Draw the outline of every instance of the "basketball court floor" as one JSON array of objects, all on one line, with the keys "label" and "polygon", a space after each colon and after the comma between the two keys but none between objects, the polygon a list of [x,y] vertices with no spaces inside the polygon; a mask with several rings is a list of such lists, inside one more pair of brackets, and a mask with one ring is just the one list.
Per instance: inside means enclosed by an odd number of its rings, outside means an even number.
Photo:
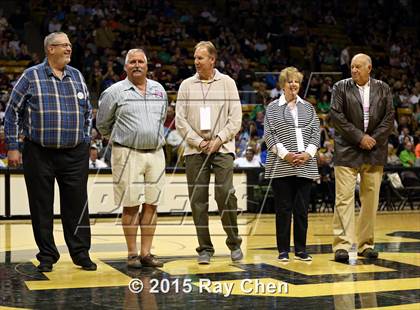
[{"label": "basketball court floor", "polygon": [[238,263],[232,263],[225,242],[225,236],[218,216],[211,216],[211,230],[216,251],[210,265],[198,265],[196,261],[196,243],[195,230],[191,217],[160,217],[152,251],[166,263],[163,268],[126,269],[126,247],[119,219],[92,219],[92,259],[99,265],[96,272],[82,270],[71,262],[65,245],[60,221],[56,221],[54,234],[62,256],[50,274],[37,271],[35,255],[37,251],[29,221],[0,221],[0,309],[20,308],[31,309],[200,309],[240,309],[420,309],[420,211],[386,212],[378,214],[376,229],[376,245],[381,254],[377,260],[370,261],[359,258],[349,264],[333,262],[331,227],[332,213],[310,214],[308,237],[308,252],[314,257],[312,262],[294,261],[292,253],[290,262],[282,263],[277,260],[275,237],[274,215],[243,214],[239,215],[240,232],[243,238],[244,259]]}]

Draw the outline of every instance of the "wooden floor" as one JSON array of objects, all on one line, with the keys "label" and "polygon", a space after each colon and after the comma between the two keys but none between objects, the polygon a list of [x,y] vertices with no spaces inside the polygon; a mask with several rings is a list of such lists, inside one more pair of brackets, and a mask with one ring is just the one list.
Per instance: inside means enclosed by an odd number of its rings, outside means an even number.
[{"label": "wooden floor", "polygon": [[201,309],[205,308],[310,309],[420,309],[420,211],[405,211],[378,214],[375,237],[376,247],[380,252],[379,259],[372,261],[359,259],[353,264],[334,263],[331,247],[332,213],[310,214],[308,237],[308,251],[313,257],[313,261],[309,263],[294,260],[292,255],[289,263],[282,263],[277,260],[275,237],[274,215],[240,214],[239,227],[243,240],[244,259],[238,263],[232,263],[225,242],[225,236],[218,216],[211,217],[211,231],[216,253],[209,266],[197,265],[195,248],[197,243],[191,217],[160,217],[152,252],[165,261],[164,267],[159,269],[147,268],[132,270],[126,267],[126,247],[119,219],[92,219],[92,257],[98,265],[97,272],[86,272],[71,263],[63,237],[61,224],[58,220],[55,225],[56,242],[62,255],[51,274],[37,272],[35,255],[37,251],[29,221],[0,221],[0,309],[6,308],[67,309],[75,308],[96,309]]}]

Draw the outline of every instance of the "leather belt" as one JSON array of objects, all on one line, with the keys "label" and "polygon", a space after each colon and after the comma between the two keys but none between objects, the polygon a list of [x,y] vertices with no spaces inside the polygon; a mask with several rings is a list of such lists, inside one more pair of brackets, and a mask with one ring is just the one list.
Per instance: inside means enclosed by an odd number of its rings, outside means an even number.
[{"label": "leather belt", "polygon": [[123,147],[131,149],[137,151],[141,153],[147,153],[154,152],[160,150],[160,148],[156,149],[139,149],[123,145],[116,142],[113,142],[113,145],[120,147]]}]

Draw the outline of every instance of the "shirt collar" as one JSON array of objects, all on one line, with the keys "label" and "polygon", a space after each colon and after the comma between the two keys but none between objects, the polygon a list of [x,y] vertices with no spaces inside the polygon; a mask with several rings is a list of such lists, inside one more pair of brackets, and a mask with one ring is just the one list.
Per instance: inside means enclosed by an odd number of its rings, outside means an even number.
[{"label": "shirt collar", "polygon": [[[48,62],[48,60],[49,59],[45,58],[43,63],[41,64],[43,65],[48,76],[54,76],[54,75],[53,71]],[[70,71],[67,66],[65,66],[64,71],[63,78],[67,76],[71,76],[70,73]]]},{"label": "shirt collar", "polygon": [[370,86],[370,78],[369,78],[367,83],[364,85],[362,86],[358,85],[355,81],[354,84],[360,89],[369,88]]},{"label": "shirt collar", "polygon": [[126,77],[125,79],[121,81],[123,84],[123,89],[124,91],[131,90],[131,89],[136,91],[142,95],[142,96],[149,95],[155,96],[160,98],[161,99],[165,98],[165,92],[160,90],[160,89],[154,81],[146,78],[146,90],[145,95],[141,94],[140,90]]},{"label": "shirt collar", "polygon": [[[124,90],[137,89],[138,89],[133,82],[131,82],[127,77],[121,82],[123,82]],[[149,79],[146,78],[146,93],[148,93],[149,92],[151,87],[151,82],[150,84]]]},{"label": "shirt collar", "polygon": [[[214,69],[214,74],[213,78],[208,82],[210,83],[214,81],[219,80],[222,78],[222,74],[216,69]],[[200,78],[199,77],[198,73],[195,73],[193,77],[193,82],[201,82]]]},{"label": "shirt collar", "polygon": [[[279,97],[278,102],[279,102],[279,106],[281,106],[287,103],[284,93],[283,91],[283,94]],[[300,102],[301,103],[303,103],[303,99],[301,97],[297,96],[296,100],[296,104]]]}]

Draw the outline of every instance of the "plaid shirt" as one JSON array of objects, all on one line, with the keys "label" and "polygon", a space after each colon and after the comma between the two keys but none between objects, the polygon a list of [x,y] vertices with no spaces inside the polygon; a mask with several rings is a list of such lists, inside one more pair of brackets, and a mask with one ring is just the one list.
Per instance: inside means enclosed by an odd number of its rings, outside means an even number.
[{"label": "plaid shirt", "polygon": [[27,69],[18,80],[11,94],[5,115],[5,125],[6,141],[9,150],[18,150],[18,135],[22,133],[28,139],[45,147],[52,148],[71,148],[83,142],[90,143],[91,109],[88,90],[81,72],[70,66],[66,66],[61,80],[55,76],[47,60],[40,64]]}]

